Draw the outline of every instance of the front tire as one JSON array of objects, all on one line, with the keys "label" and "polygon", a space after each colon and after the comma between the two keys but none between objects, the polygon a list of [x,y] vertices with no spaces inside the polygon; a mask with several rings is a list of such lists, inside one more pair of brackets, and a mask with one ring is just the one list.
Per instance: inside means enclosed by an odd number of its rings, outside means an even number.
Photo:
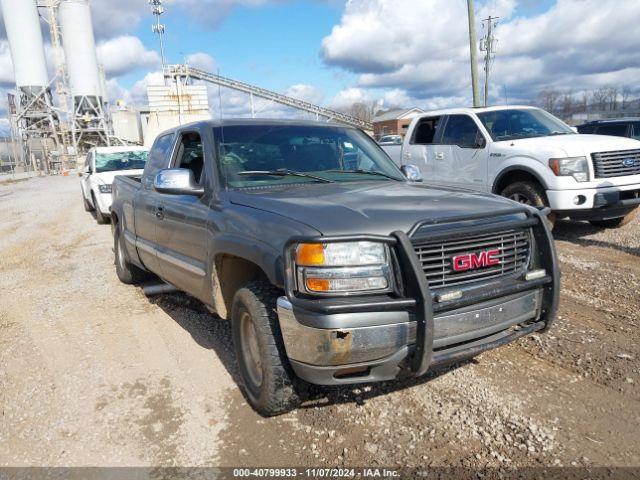
[{"label": "front tire", "polygon": [[[549,204],[545,193],[542,187],[537,183],[525,181],[513,183],[502,190],[501,195],[522,204],[532,206],[538,208],[544,208],[549,206]],[[554,227],[556,218],[555,213],[551,213],[547,218],[551,230]]]},{"label": "front tire", "polygon": [[233,340],[242,382],[241,386],[251,406],[263,416],[272,416],[284,413],[296,408],[302,402],[297,391],[298,382],[287,360],[277,317],[276,302],[280,292],[266,281],[253,281],[238,290],[234,296],[231,315]]},{"label": "front tire", "polygon": [[613,229],[620,228],[628,224],[636,218],[638,211],[636,207],[634,209],[622,217],[604,220],[591,220],[590,223],[593,226],[599,228],[606,228]]},{"label": "front tire", "polygon": [[97,223],[102,225],[105,224],[110,223],[110,218],[102,214],[98,205],[95,194],[92,191],[91,195],[95,211],[96,219]]},{"label": "front tire", "polygon": [[139,284],[151,278],[151,274],[128,262],[126,258],[126,253],[123,236],[118,225],[116,225],[114,231],[114,249],[115,257],[114,261],[118,278],[122,283],[129,284]]},{"label": "front tire", "polygon": [[87,212],[92,212],[94,209],[90,202],[87,200],[83,191],[82,195],[84,210]]}]

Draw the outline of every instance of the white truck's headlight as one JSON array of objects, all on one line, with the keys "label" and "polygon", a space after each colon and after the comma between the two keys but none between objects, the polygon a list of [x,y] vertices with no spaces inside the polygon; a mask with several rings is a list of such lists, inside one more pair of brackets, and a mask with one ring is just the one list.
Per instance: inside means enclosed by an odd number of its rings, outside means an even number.
[{"label": "white truck's headlight", "polygon": [[549,166],[556,176],[571,176],[578,182],[587,182],[589,179],[588,162],[586,157],[568,157],[566,158],[553,158],[549,159]]},{"label": "white truck's headlight", "polygon": [[295,249],[295,258],[299,288],[303,292],[323,294],[339,294],[363,292],[380,292],[389,291],[392,285],[389,264],[389,253],[387,245],[382,243],[366,241],[357,242],[311,243],[298,244]]},{"label": "white truck's headlight", "polygon": [[101,184],[100,183],[99,188],[100,193],[106,194],[108,193],[112,193],[112,185],[110,184]]}]

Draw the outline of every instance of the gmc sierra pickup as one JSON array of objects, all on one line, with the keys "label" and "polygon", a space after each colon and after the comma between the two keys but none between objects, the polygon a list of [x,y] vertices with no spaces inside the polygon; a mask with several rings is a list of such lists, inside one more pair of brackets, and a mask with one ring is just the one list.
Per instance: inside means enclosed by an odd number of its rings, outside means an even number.
[{"label": "gmc sierra pickup", "polygon": [[418,169],[407,166],[400,170],[371,138],[358,129],[328,123],[261,120],[224,121],[189,124],[162,134],[155,140],[142,176],[116,176],[113,190],[112,225],[117,276],[125,283],[141,282],[151,273],[204,302],[219,317],[230,320],[243,389],[250,404],[263,415],[274,415],[297,406],[306,382],[323,385],[351,384],[422,375],[436,365],[465,358],[550,327],[558,305],[559,271],[545,212],[492,194],[425,186],[420,182]]}]

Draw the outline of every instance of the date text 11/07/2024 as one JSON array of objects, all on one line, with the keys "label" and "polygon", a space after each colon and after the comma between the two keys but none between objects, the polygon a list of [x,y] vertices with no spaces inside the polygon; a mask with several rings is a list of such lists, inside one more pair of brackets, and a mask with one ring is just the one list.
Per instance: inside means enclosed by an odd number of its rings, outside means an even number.
[{"label": "date text 11/07/2024", "polygon": [[277,478],[294,478],[298,477],[305,478],[400,478],[400,472],[396,470],[383,468],[364,468],[360,469],[350,468],[306,468],[302,469],[292,468],[237,468],[233,470],[233,478],[248,478],[253,477],[262,478],[266,477]]}]

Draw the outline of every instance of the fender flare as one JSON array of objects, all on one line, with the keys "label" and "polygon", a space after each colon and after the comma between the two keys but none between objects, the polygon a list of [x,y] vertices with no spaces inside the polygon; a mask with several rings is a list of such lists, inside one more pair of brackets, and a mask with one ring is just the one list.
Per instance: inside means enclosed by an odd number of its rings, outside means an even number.
[{"label": "fender flare", "polygon": [[542,186],[546,190],[550,189],[549,188],[547,183],[540,174],[530,167],[523,165],[519,165],[515,164],[507,167],[500,171],[500,172],[496,177],[493,183],[491,191],[496,194],[500,194],[501,193],[496,191],[497,187],[501,181],[508,173],[516,171],[522,171],[527,173],[533,176]]}]

